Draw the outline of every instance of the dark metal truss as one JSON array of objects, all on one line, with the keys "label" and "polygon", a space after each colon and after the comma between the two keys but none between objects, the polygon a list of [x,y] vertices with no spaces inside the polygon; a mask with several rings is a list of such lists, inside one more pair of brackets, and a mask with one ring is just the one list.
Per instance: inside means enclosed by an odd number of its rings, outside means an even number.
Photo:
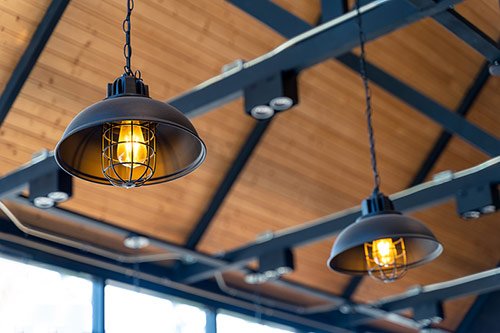
[{"label": "dark metal truss", "polygon": [[[223,266],[212,267],[202,264],[191,265],[180,269],[178,275],[178,280],[191,283],[211,277],[217,271],[231,270],[245,265],[263,254],[274,251],[301,246],[331,237],[355,221],[360,215],[360,206],[349,209],[330,215],[311,223],[306,223],[296,227],[275,233],[273,237],[269,240],[252,243],[233,250],[218,258],[228,263]],[[491,185],[500,184],[500,157],[497,157],[477,167],[455,174],[448,180],[437,180],[425,183],[390,196],[394,203],[396,210],[401,211],[412,211],[440,203],[454,197],[459,191],[478,184]]]},{"label": "dark metal truss", "polygon": [[19,60],[19,61],[10,77],[0,98],[0,126],[1,126],[28,77],[36,63],[52,33],[69,3],[69,0],[53,0],[47,10],[44,16],[32,37],[24,53]]},{"label": "dark metal truss", "polygon": [[[359,59],[349,51],[358,44],[355,16],[344,17],[334,21],[341,9],[330,7],[332,1],[322,1],[323,18],[334,19],[333,24],[328,28],[311,31],[311,26],[267,0],[232,0],[237,6],[251,8],[258,18],[289,38],[296,37],[280,48],[215,77],[169,102],[191,116],[208,111],[241,96],[245,87],[281,72],[293,70],[297,72],[333,57],[349,67],[357,70]],[[276,233],[272,239],[247,245],[217,257],[212,257],[178,245],[152,239],[152,245],[194,259],[195,263],[180,265],[180,270],[172,271],[149,264],[140,265],[144,286],[190,299],[197,299],[208,305],[220,308],[231,308],[243,313],[253,313],[256,309],[242,300],[225,296],[212,281],[201,281],[212,276],[214,272],[235,269],[249,272],[245,265],[250,261],[270,251],[299,246],[332,236],[355,220],[360,213],[358,206],[350,209],[292,229]],[[381,1],[381,5],[363,14],[369,41],[425,17],[431,16],[469,44],[491,61],[499,59],[497,46],[477,29],[449,8],[462,0],[400,0],[394,1]],[[499,140],[410,87],[369,63],[370,78],[376,83],[443,126],[450,133],[457,134],[491,156],[500,155]],[[6,223],[0,223],[0,229],[5,237],[0,240],[11,248],[30,252],[34,259],[82,270],[106,278],[129,283],[131,268],[122,263],[114,263],[59,245],[33,238],[26,240],[26,236]],[[392,196],[397,209],[405,211],[417,209],[453,197],[459,190],[475,184],[500,184],[500,160],[496,158],[475,169],[459,173],[446,181],[430,182],[399,193]],[[274,309],[276,315],[272,319],[291,324],[302,329],[331,332],[342,331],[339,327],[350,327],[362,325],[371,318],[390,319],[389,311],[399,310],[388,302],[367,306],[351,303],[357,312],[348,321],[346,315],[336,310],[329,314],[299,316]],[[10,108],[55,26],[68,1],[54,0],[32,41],[19,63],[25,62],[25,71],[15,70],[0,100],[0,124]],[[256,126],[253,146],[245,145],[216,194],[189,241],[194,248],[240,172],[267,125],[261,124]],[[19,203],[30,205],[29,200],[18,195],[26,183],[58,168],[50,157],[27,166],[0,179],[0,198],[7,196]],[[51,208],[50,212],[62,216],[74,222],[126,236],[127,231],[60,208]],[[343,296],[330,295],[284,281],[275,282],[339,304],[346,302],[355,289],[356,281],[346,289]],[[472,292],[479,293],[490,287],[498,288],[498,278],[483,280],[481,286],[473,285],[468,287]],[[406,296],[414,307],[428,299]],[[444,299],[460,294],[460,288],[439,295]],[[176,288],[165,287],[164,279],[181,281],[172,283]],[[214,294],[199,296],[200,289]],[[192,287],[198,289],[197,293],[184,291]],[[96,263],[104,264],[108,268],[96,267]],[[96,290],[94,297],[100,297],[100,290]],[[56,254],[50,252],[48,247],[55,248]],[[5,238],[18,237],[15,242]],[[50,12],[53,6],[60,9]],[[61,256],[62,252],[71,257]]]},{"label": "dark metal truss", "polygon": [[[443,130],[435,143],[412,180],[408,186],[411,187],[422,183],[430,173],[441,155],[444,151],[452,137],[451,133]],[[464,117],[469,113],[478,97],[488,81],[490,77],[489,70],[489,63],[485,62],[481,68],[475,78],[474,81],[465,95],[455,113]]]},{"label": "dark metal truss", "polygon": [[266,120],[257,122],[239,152],[216,191],[212,199],[193,230],[184,246],[190,249],[195,249],[223,202],[233,185],[244,168],[253,152],[266,131],[270,124],[271,120]]},{"label": "dark metal truss", "polygon": [[[227,0],[231,3],[268,26],[285,37],[292,38],[314,27],[290,13],[281,7],[268,0]],[[444,108],[382,70],[373,64],[369,64],[369,70],[370,78],[394,96],[401,99],[410,105],[432,118],[432,114],[441,112],[444,116]],[[444,12],[437,14],[433,17],[467,42],[491,61],[500,58],[500,53],[491,39],[450,8]],[[427,176],[452,137],[452,132],[443,130],[430,153],[415,176],[409,187],[422,183]],[[482,67],[470,88],[461,102],[456,112],[457,115],[464,116],[469,112],[473,104],[488,80],[489,76],[489,65],[487,61]],[[336,1],[322,0],[322,11],[320,23],[324,23],[324,18],[333,19],[343,14],[348,9],[346,1]],[[355,71],[359,71],[359,58],[351,52],[336,58],[342,63]],[[363,278],[353,278],[348,285],[343,293],[343,297],[350,298]],[[432,1],[421,1],[418,5],[433,5]],[[492,141],[492,150],[496,142]],[[408,92],[402,96],[401,92]],[[433,107],[428,109],[429,104]]]},{"label": "dark metal truss", "polygon": [[[361,212],[358,206],[319,220],[277,233],[269,240],[252,243],[218,257],[214,257],[187,249],[181,246],[150,238],[151,245],[170,252],[179,253],[194,263],[184,266],[177,272],[151,264],[140,264],[140,272],[146,273],[145,287],[151,287],[150,281],[167,281],[181,290],[188,289],[194,292],[210,291],[215,294],[206,297],[212,298],[216,296],[227,301],[227,296],[211,281],[201,281],[215,272],[233,269],[247,271],[245,264],[263,254],[282,249],[300,246],[332,236],[341,229],[354,222]],[[448,178],[429,182],[390,196],[398,210],[407,211],[419,209],[452,198],[460,191],[479,184],[490,185],[500,184],[500,156],[474,168],[453,174]],[[365,324],[374,319],[396,320],[398,324],[410,327],[419,326],[413,320],[389,313],[403,307],[412,307],[429,300],[423,296],[413,298],[413,294],[407,294],[408,299],[391,298],[391,300],[367,306],[350,302],[355,310],[355,315],[351,314],[347,316],[336,309],[328,315],[324,314],[309,315],[293,313],[294,320],[306,320],[308,324],[301,322],[292,322],[296,325],[304,325],[319,331],[334,332],[338,331],[334,326],[347,328]],[[121,275],[113,275],[109,278],[129,281],[131,272],[136,269],[129,264],[114,261],[54,243],[25,235],[9,223],[3,220],[0,224],[0,231],[9,248],[17,249],[16,244],[27,237],[36,250],[42,245],[63,249],[74,257],[75,251],[79,259],[83,257],[95,264],[112,264],[113,268],[121,267]],[[25,179],[18,178],[16,171],[0,180],[0,198],[9,193],[9,199],[24,205],[31,205],[28,199],[12,193],[13,188],[18,190],[36,175],[40,176],[57,169],[51,155],[19,170]],[[128,231],[94,219],[59,208],[50,208],[48,212],[66,219],[82,227],[100,230],[122,237],[127,237]],[[478,293],[496,290],[500,287],[498,279],[500,275],[496,272],[496,278],[489,277],[481,280],[481,284],[474,283],[454,288],[440,294],[439,297],[448,298],[462,294],[466,289]],[[327,300],[332,304],[339,306],[348,301],[342,297],[319,292],[285,281],[275,281],[281,285]],[[183,293],[183,297],[193,299],[196,295]],[[66,262],[60,258],[54,263]],[[280,313],[291,314],[275,308]],[[11,236],[17,237],[15,241],[11,241]],[[168,293],[176,294],[168,288]],[[327,330],[321,325],[329,325]],[[80,265],[72,269],[80,269]],[[111,274],[106,271],[104,276]]]}]

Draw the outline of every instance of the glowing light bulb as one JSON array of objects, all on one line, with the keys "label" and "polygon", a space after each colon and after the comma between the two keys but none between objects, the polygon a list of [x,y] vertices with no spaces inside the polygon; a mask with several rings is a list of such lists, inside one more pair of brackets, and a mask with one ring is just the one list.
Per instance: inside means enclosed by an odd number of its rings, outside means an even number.
[{"label": "glowing light bulb", "polygon": [[405,245],[403,238],[400,238],[394,241],[392,238],[382,238],[364,244],[366,262],[369,275],[376,279],[386,282],[392,282],[402,277],[407,272],[407,255]]},{"label": "glowing light bulb", "polygon": [[391,238],[382,238],[384,239],[379,239],[372,242],[372,253],[373,259],[377,265],[387,267],[392,264],[396,261],[397,253],[396,247],[395,247],[394,243]]},{"label": "glowing light bulb", "polygon": [[148,157],[148,147],[144,137],[142,129],[139,123],[140,122],[124,121],[120,127],[119,136],[119,142],[117,146],[117,156],[120,163],[129,168],[136,168],[146,161]]}]

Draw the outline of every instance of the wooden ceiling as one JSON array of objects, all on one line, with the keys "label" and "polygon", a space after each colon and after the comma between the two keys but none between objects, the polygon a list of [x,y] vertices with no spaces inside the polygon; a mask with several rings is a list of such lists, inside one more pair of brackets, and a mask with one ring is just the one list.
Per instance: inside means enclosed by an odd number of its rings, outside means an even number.
[{"label": "wooden ceiling", "polygon": [[[253,241],[259,234],[291,227],[358,204],[372,190],[364,115],[364,99],[360,79],[355,72],[332,60],[308,69],[300,75],[300,105],[275,119],[202,240],[198,250],[210,253],[220,252]],[[0,130],[0,174],[5,174],[31,159],[33,153],[44,148],[52,150],[69,122],[81,109],[103,98],[106,84],[122,73],[124,0],[72,0]],[[222,0],[137,0],[133,18],[133,68],[140,68],[154,98],[167,100],[220,73],[221,66],[237,59],[252,59],[282,43],[284,39],[264,25]],[[208,160],[195,172],[172,183],[130,190],[122,190],[75,180],[75,196],[64,207],[128,229],[180,244],[184,244],[255,122],[243,112],[242,101],[237,101],[193,119],[194,124],[208,147]],[[430,18],[378,39],[367,46],[369,60],[452,110],[456,108],[484,61],[482,57]],[[354,296],[356,301],[369,301],[404,291],[412,285],[433,283],[459,277],[494,267],[500,260],[498,213],[468,224],[458,218],[452,202],[414,214],[431,228],[444,245],[445,251],[439,260],[410,272],[403,280],[386,286],[366,278]],[[383,191],[389,194],[406,188],[440,133],[441,128],[393,96],[373,85],[374,123]],[[0,91],[4,87],[50,1],[46,0],[2,0],[0,4]],[[333,239],[296,249],[297,270],[287,279],[339,294],[349,281],[348,277],[328,271],[325,264]],[[491,78],[467,118],[495,136],[500,132],[500,78]],[[497,0],[465,0],[456,10],[496,40],[500,37],[500,12]],[[488,157],[458,138],[454,138],[433,171],[460,170],[484,162]],[[320,1],[275,0],[279,4],[312,24],[320,15]],[[473,299],[466,299],[447,303],[444,327],[451,330],[456,328]]]}]

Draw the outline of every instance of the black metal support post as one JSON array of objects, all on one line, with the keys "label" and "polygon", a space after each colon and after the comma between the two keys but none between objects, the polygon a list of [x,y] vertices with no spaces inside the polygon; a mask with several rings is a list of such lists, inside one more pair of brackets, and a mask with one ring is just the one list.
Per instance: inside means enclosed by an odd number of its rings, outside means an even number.
[{"label": "black metal support post", "polygon": [[217,333],[217,313],[215,308],[208,308],[206,311],[206,322],[205,333]]},{"label": "black metal support post", "polygon": [[269,126],[271,120],[257,122],[229,169],[223,180],[217,189],[211,201],[200,219],[190,235],[185,245],[186,248],[195,249],[223,202],[235,182],[247,163],[247,162]]},{"label": "black metal support post", "polygon": [[92,333],[105,333],[105,316],[104,309],[105,295],[104,291],[105,285],[105,280],[101,277],[94,277],[93,281],[92,304],[93,315],[92,320],[93,326]]},{"label": "black metal support post", "polygon": [[62,16],[64,11],[69,3],[69,0],[53,0],[38,27],[34,33],[24,53],[21,57],[4,89],[3,93],[0,97],[0,126],[1,126],[28,77],[31,72],[51,35],[54,29]]}]

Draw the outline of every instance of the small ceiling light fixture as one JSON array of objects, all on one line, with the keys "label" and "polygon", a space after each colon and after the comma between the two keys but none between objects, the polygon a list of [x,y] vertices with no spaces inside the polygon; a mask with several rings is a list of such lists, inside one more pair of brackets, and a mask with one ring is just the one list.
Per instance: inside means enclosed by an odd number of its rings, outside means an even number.
[{"label": "small ceiling light fixture", "polygon": [[145,248],[150,245],[150,241],[149,238],[142,236],[134,234],[130,234],[124,239],[123,243],[125,247],[132,249],[141,249]]},{"label": "small ceiling light fixture", "polygon": [[293,252],[287,248],[285,249],[279,250],[264,254],[259,259],[259,267],[258,272],[247,274],[244,279],[247,284],[262,284],[272,280],[276,280],[287,274],[293,273],[295,266]]},{"label": "small ceiling light fixture", "polygon": [[134,5],[134,0],[127,0],[127,15],[123,23],[126,40],[124,47],[124,54],[126,61],[123,75],[107,86],[107,98],[88,107],[78,114],[68,126],[55,150],[55,158],[60,167],[73,176],[96,183],[128,188],[165,182],[184,176],[198,167],[205,160],[206,148],[190,121],[180,111],[169,104],[149,98],[148,86],[142,80],[140,71],[133,72],[131,68],[131,59],[132,51],[130,39],[131,24],[130,18]]},{"label": "small ceiling light fixture", "polygon": [[369,138],[372,170],[374,178],[374,188],[371,196],[362,202],[362,216],[340,233],[334,243],[328,265],[332,270],[347,274],[356,275],[368,274],[373,278],[386,282],[391,282],[402,277],[408,269],[435,259],[442,251],[442,246],[428,228],[416,219],[403,215],[395,210],[392,201],[379,191],[380,183],[376,160],[375,145],[372,124],[371,92],[366,72],[365,47],[365,37],[362,27],[362,20],[359,8],[359,0],[356,0],[356,7],[361,51],[360,60],[360,72],[364,87],[366,100],[366,115]]}]

